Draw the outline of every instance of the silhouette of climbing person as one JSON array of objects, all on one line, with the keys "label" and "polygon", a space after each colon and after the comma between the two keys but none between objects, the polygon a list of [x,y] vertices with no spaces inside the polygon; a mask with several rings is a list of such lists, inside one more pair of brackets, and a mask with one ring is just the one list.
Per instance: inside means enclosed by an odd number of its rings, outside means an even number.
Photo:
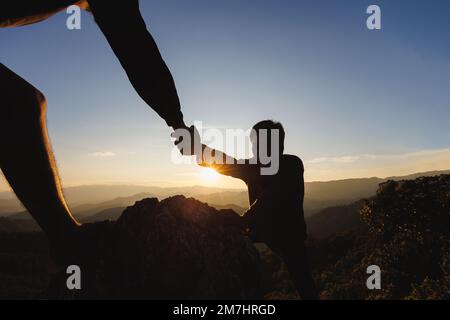
[{"label": "silhouette of climbing person", "polygon": [[[83,227],[73,217],[62,192],[59,178],[46,127],[46,101],[43,93],[2,64],[0,62],[1,114],[0,135],[1,139],[0,158],[0,168],[17,196],[48,237],[53,259],[60,262],[65,262],[86,246],[87,233],[92,235],[93,231],[89,226]],[[72,1],[68,0],[13,0],[2,6],[0,12],[0,27],[14,27],[38,22],[47,18],[70,5],[75,4],[91,11],[97,23],[124,69],[132,85],[143,100],[149,105],[174,129],[185,127],[177,93],[171,73],[162,58],[155,42],[150,34],[140,13],[138,0],[130,0],[115,2],[103,0]]]},{"label": "silhouette of climbing person", "polygon": [[[247,231],[254,242],[264,242],[278,255],[284,260],[294,284],[301,298],[307,300],[318,299],[318,294],[311,274],[309,262],[304,242],[306,238],[306,227],[303,210],[304,188],[304,167],[301,159],[294,155],[284,154],[284,146],[285,132],[281,124],[270,120],[258,122],[253,128],[250,137],[254,158],[237,160],[222,152],[210,148],[200,142],[200,136],[194,126],[190,127],[188,136],[191,143],[183,142],[180,134],[174,133],[173,137],[177,138],[175,143],[183,155],[196,155],[198,165],[209,167],[224,175],[240,179],[246,183],[251,206],[242,217],[227,213],[223,220],[227,223],[238,225]],[[272,159],[279,159],[278,170],[275,174],[263,175],[261,169],[273,165],[261,160],[262,155],[270,155]],[[201,148],[194,148],[198,144]]]}]

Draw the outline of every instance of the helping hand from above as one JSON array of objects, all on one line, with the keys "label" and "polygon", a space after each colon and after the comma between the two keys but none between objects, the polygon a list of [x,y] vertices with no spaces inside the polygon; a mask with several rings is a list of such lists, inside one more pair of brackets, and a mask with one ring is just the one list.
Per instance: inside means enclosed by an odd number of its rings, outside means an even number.
[{"label": "helping hand from above", "polygon": [[172,138],[175,138],[174,144],[176,145],[182,155],[188,156],[201,154],[202,149],[201,138],[199,133],[197,129],[193,125],[188,128],[187,126],[178,128],[171,134]]}]

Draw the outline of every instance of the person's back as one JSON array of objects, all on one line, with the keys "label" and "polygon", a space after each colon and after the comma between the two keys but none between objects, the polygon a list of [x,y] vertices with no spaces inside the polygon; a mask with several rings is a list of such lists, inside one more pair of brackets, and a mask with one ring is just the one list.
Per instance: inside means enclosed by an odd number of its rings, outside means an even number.
[{"label": "person's back", "polygon": [[268,241],[269,240],[278,246],[285,246],[295,239],[301,241],[306,238],[306,227],[304,219],[303,206],[304,191],[303,166],[301,159],[296,156],[283,154],[281,157],[278,172],[274,175],[264,175],[256,174],[248,178],[246,182],[249,193],[249,200],[252,205],[256,200],[261,203],[254,220],[257,237],[261,237]]}]

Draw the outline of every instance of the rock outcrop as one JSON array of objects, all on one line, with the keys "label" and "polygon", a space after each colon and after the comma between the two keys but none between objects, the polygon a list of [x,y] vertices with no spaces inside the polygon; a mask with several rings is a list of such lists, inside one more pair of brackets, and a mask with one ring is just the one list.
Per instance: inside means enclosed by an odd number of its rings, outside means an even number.
[{"label": "rock outcrop", "polygon": [[121,299],[254,299],[261,298],[260,287],[260,263],[257,251],[248,239],[240,234],[239,230],[227,223],[227,216],[235,214],[229,210],[217,210],[194,199],[188,199],[182,196],[176,196],[159,201],[155,198],[145,199],[126,209],[116,223],[97,224],[100,236],[84,258],[79,263],[82,273],[82,290],[65,290],[67,274],[61,274],[52,281],[51,292],[54,298]]}]

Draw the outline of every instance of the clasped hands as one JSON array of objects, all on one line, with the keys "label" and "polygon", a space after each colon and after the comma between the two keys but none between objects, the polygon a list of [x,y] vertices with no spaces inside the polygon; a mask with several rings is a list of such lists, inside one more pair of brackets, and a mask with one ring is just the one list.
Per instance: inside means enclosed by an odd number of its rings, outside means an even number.
[{"label": "clasped hands", "polygon": [[173,127],[174,131],[171,135],[174,139],[174,143],[182,155],[186,156],[190,156],[195,155],[199,156],[202,151],[202,147],[200,135],[198,131],[194,125],[188,127],[183,121],[181,124]]},{"label": "clasped hands", "polygon": [[[171,135],[174,139],[174,143],[182,155],[189,156],[196,155],[197,157],[201,157],[202,151],[203,146],[201,142],[201,138],[199,133],[195,126],[193,125],[189,127],[183,122],[182,123],[173,127],[174,131]],[[223,209],[225,210],[220,210],[217,216],[221,224],[234,227],[244,232],[248,231],[248,226],[247,219],[245,219],[245,216],[241,216],[234,211],[230,209]]]}]

